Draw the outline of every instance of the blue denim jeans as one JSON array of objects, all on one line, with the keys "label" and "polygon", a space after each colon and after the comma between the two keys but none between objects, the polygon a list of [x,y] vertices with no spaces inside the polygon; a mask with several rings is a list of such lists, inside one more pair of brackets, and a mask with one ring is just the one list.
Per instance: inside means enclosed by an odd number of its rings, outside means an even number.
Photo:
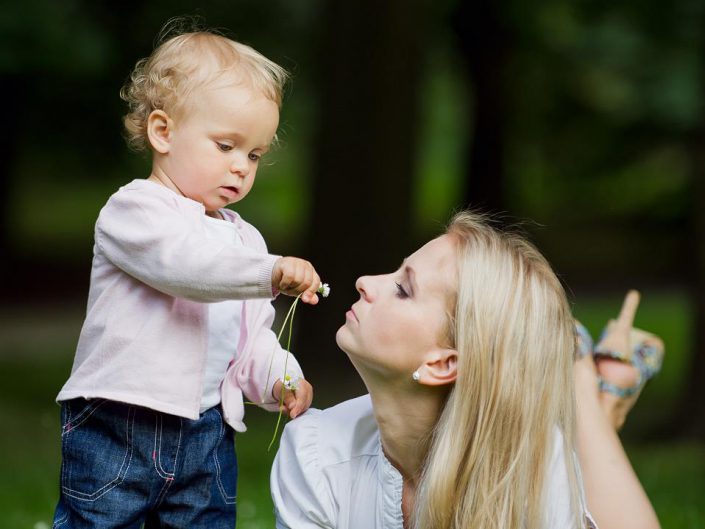
[{"label": "blue denim jeans", "polygon": [[214,407],[201,414],[198,420],[191,420],[132,405],[101,399],[75,399],[62,403],[62,453],[60,497],[54,517],[54,528],[135,528],[146,527],[230,529],[235,528],[237,465],[234,447],[234,431],[223,422],[219,407]]}]

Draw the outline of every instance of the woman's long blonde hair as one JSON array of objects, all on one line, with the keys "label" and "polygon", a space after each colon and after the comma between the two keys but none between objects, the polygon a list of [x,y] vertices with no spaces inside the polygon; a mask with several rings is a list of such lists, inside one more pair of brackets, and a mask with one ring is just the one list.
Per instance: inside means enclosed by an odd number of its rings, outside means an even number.
[{"label": "woman's long blonde hair", "polygon": [[543,497],[547,480],[547,470],[558,428],[562,434],[577,528],[581,526],[582,516],[573,456],[575,403],[572,367],[574,346],[573,321],[563,288],[545,258],[522,237],[494,229],[479,215],[462,211],[452,219],[447,232],[454,240],[457,249],[458,287],[448,327],[448,338],[458,352],[458,376],[434,431],[416,500],[414,526],[419,529],[533,529],[545,526],[545,511]]}]

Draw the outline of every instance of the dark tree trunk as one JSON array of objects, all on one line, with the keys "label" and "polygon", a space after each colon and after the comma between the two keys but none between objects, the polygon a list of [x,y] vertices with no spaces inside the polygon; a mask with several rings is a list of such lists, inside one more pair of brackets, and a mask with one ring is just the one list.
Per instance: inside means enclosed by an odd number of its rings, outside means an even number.
[{"label": "dark tree trunk", "polygon": [[[689,254],[685,257],[691,262],[689,287],[690,301],[694,309],[691,332],[692,340],[692,349],[688,365],[679,384],[681,391],[668,418],[645,433],[646,437],[656,440],[666,440],[676,438],[687,438],[705,441],[705,262],[705,122],[695,133],[691,142],[692,164],[691,202],[689,220],[691,246]],[[669,343],[665,343],[666,351],[664,362],[669,362]],[[682,354],[686,352],[680,351],[675,354]]]},{"label": "dark tree trunk", "polygon": [[9,260],[13,254],[10,248],[13,227],[11,223],[9,199],[11,195],[11,176],[14,165],[17,159],[17,150],[20,137],[20,127],[22,123],[21,114],[24,104],[27,84],[22,76],[9,73],[0,75],[0,97],[8,103],[5,107],[3,114],[3,123],[0,134],[0,269],[6,277],[10,277],[10,271],[17,264]]},{"label": "dark tree trunk", "polygon": [[313,173],[313,205],[309,233],[309,257],[332,290],[332,296],[313,309],[302,308],[297,354],[302,360],[309,376],[323,383],[333,381],[332,376],[339,374],[346,380],[355,379],[342,352],[338,351],[334,342],[335,331],[344,321],[344,314],[357,297],[353,282],[359,274],[376,273],[396,268],[409,250],[415,131],[417,116],[417,88],[422,59],[419,4],[402,0],[343,2],[332,0],[324,7],[318,65],[319,117]]},{"label": "dark tree trunk", "polygon": [[[692,301],[695,311],[693,322],[693,347],[690,365],[684,387],[683,399],[677,410],[678,422],[673,426],[685,436],[692,437],[705,442],[705,239],[705,120],[701,119],[692,141],[692,175],[693,181],[690,213],[691,223],[691,233],[693,244],[693,276]],[[701,41],[699,46],[701,53],[705,50],[705,43]]]},{"label": "dark tree trunk", "polygon": [[486,212],[501,212],[505,210],[504,184],[504,110],[506,106],[504,73],[506,69],[509,46],[507,32],[501,22],[498,14],[502,8],[501,3],[484,0],[474,2],[461,0],[457,9],[452,23],[459,42],[459,48],[467,68],[469,100],[471,100],[469,121],[472,125],[472,132],[466,152],[466,176],[464,184],[464,205],[479,207]]},{"label": "dark tree trunk", "polygon": [[[683,401],[679,407],[680,424],[673,425],[685,435],[705,441],[705,276],[705,126],[702,126],[696,138],[694,148],[692,212],[692,238],[695,249],[694,270],[694,283],[692,291],[692,301],[695,308],[693,333],[694,337],[691,361],[687,374]],[[668,355],[664,361],[668,361]]]}]

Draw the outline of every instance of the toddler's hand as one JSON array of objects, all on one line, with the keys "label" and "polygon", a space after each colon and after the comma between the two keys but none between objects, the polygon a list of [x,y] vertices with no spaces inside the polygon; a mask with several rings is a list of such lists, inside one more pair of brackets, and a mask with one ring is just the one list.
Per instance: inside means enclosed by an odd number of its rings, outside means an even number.
[{"label": "toddler's hand", "polygon": [[[284,388],[282,411],[288,415],[292,420],[309,408],[312,402],[313,392],[312,385],[302,378],[297,380],[295,389]],[[282,380],[277,380],[274,385],[272,393],[275,398],[280,399],[283,385]]]},{"label": "toddler's hand", "polygon": [[311,263],[305,260],[294,257],[282,257],[276,261],[272,271],[272,286],[284,294],[294,296],[301,294],[301,301],[314,305],[318,303],[318,296],[316,293],[321,284],[320,278]]}]

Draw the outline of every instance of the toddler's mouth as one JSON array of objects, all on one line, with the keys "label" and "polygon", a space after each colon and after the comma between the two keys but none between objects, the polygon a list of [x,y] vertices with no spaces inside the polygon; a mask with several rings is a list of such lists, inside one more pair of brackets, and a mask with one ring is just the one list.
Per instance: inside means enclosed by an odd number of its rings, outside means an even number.
[{"label": "toddler's mouth", "polygon": [[221,186],[221,189],[226,190],[228,194],[236,197],[239,196],[239,189],[233,186]]}]

